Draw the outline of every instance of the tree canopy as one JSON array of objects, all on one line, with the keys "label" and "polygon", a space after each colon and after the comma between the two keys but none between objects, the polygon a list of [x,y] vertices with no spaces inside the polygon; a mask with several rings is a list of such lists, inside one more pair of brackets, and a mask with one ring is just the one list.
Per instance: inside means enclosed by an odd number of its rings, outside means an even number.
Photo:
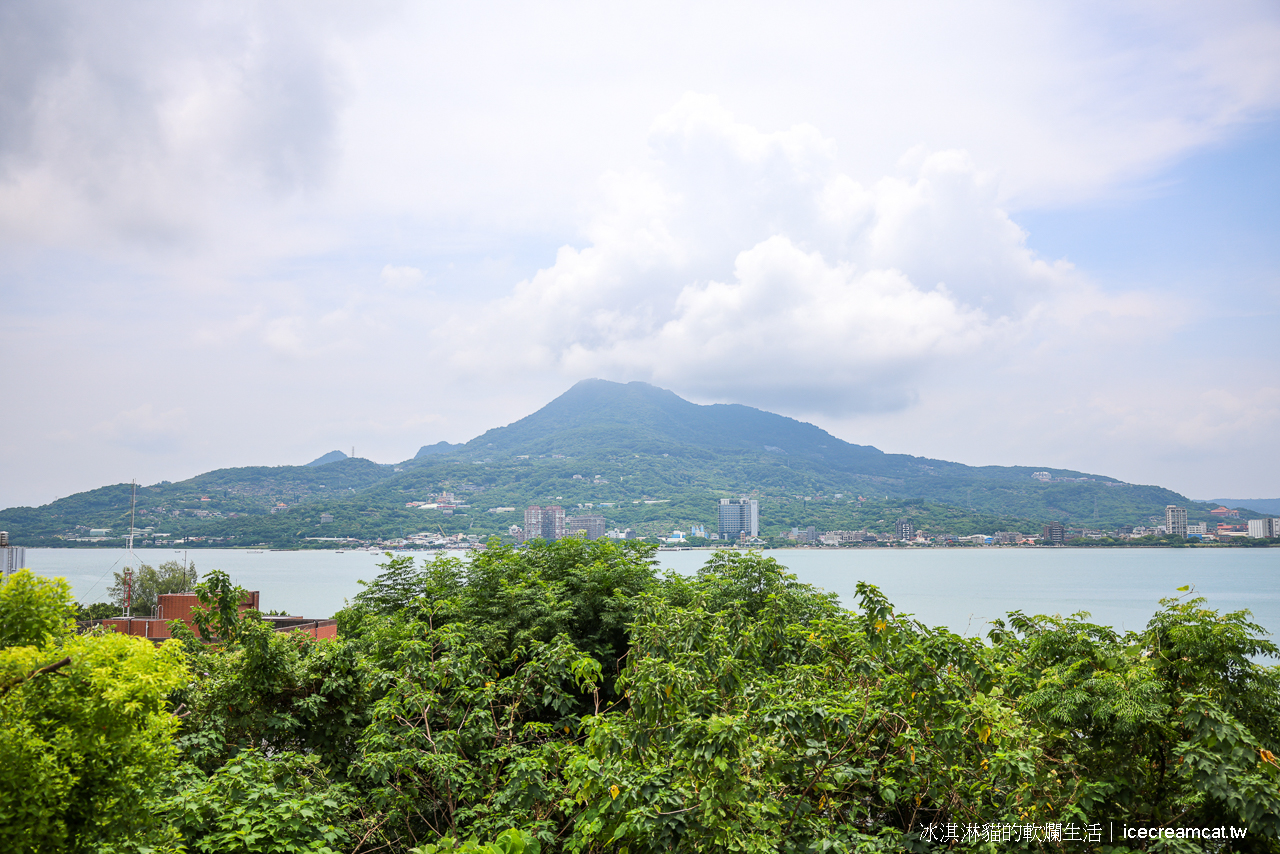
[{"label": "tree canopy", "polygon": [[[214,571],[198,589],[206,622],[200,637],[175,623],[175,640],[160,646],[115,634],[71,634],[66,584],[19,573],[0,590],[0,827],[5,850],[306,851],[543,854],[672,852],[973,851],[1280,851],[1280,672],[1266,663],[1279,652],[1247,612],[1219,613],[1188,589],[1162,602],[1146,628],[1122,634],[1075,616],[1009,615],[984,639],[962,637],[902,615],[874,586],[862,584],[850,609],[759,554],[718,553],[693,577],[662,577],[647,548],[571,539],[513,549],[495,545],[470,561],[389,559],[339,618],[337,641],[274,631],[253,612],[238,612],[238,591]],[[1246,836],[1197,840],[1112,837],[1110,828],[1237,828]]]}]

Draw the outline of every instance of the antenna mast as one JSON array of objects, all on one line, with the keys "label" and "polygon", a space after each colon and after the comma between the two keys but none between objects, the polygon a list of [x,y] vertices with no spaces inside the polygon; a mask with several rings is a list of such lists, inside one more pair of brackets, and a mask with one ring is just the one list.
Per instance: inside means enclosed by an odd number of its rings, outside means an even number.
[{"label": "antenna mast", "polygon": [[[136,528],[135,521],[136,499],[136,479],[131,481],[132,492],[131,497],[130,528],[127,540],[127,551],[130,558],[136,558],[133,549],[134,532]],[[126,566],[124,573],[125,595],[125,616],[131,618],[131,602],[133,575],[133,570],[131,566]]]}]

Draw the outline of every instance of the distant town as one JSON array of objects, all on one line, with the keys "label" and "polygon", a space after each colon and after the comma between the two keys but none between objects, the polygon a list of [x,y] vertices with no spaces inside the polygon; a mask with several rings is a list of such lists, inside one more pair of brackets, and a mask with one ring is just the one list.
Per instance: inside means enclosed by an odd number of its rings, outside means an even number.
[{"label": "distant town", "polygon": [[[1044,526],[1039,537],[1015,531],[999,531],[961,536],[917,530],[911,518],[899,518],[892,533],[875,533],[863,530],[818,531],[814,526],[794,527],[782,537],[761,538],[759,534],[759,505],[756,499],[721,499],[717,507],[719,524],[714,534],[695,524],[687,531],[675,530],[657,541],[666,546],[732,546],[765,547],[783,545],[833,547],[900,544],[920,546],[1064,545],[1078,541],[1159,539],[1169,537],[1209,542],[1238,538],[1268,539],[1280,537],[1280,518],[1253,519],[1242,525],[1224,520],[1239,519],[1239,512],[1222,506],[1209,512],[1222,519],[1211,532],[1208,523],[1188,523],[1186,508],[1168,505],[1162,525],[1153,517],[1151,526],[1126,527],[1108,531],[1085,528],[1067,528],[1057,521]],[[593,513],[568,515],[562,506],[527,506],[524,527],[512,525],[508,533],[518,542],[535,538],[554,540],[566,536],[628,540],[638,538],[634,530],[606,530],[606,517]]]},{"label": "distant town", "polygon": [[[1209,511],[1212,522],[1189,522],[1186,508],[1168,504],[1163,518],[1151,517],[1149,525],[1106,529],[1064,525],[1057,521],[1044,525],[1038,535],[1021,531],[995,531],[962,535],[918,527],[912,518],[897,518],[889,530],[819,530],[814,526],[796,527],[775,536],[761,536],[760,501],[745,497],[736,499],[720,499],[714,509],[718,523],[713,531],[696,522],[663,534],[641,533],[631,528],[610,527],[606,513],[617,505],[613,502],[581,504],[569,510],[559,505],[528,505],[523,510],[523,524],[510,524],[505,540],[519,544],[534,539],[552,541],[571,536],[619,541],[639,541],[657,544],[660,549],[724,548],[784,548],[1010,546],[1125,545],[1184,543],[1205,544],[1280,539],[1280,518],[1240,519],[1240,511],[1220,506]],[[423,531],[399,537],[375,538],[311,536],[303,539],[309,547],[384,549],[483,549],[492,536]],[[127,538],[129,533],[150,545],[218,546],[217,538],[171,538],[149,526],[126,532],[90,528],[71,540],[94,544]],[[407,501],[405,508],[438,511],[446,517],[472,509],[447,490],[426,501]],[[4,542],[5,573],[17,567],[22,559],[15,548]],[[518,513],[518,507],[489,507],[485,512],[495,514]],[[320,514],[320,525],[334,522],[330,513]],[[644,504],[665,504],[664,499],[650,499]],[[1049,474],[1037,472],[1037,479],[1047,478]]]}]

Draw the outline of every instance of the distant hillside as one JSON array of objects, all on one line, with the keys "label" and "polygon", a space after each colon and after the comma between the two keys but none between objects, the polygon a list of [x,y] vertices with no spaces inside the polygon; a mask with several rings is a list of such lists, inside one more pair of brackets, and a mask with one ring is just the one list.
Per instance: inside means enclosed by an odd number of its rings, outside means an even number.
[{"label": "distant hillside", "polygon": [[[574,500],[590,502],[600,489],[583,490],[581,483],[549,488],[560,469],[622,482],[651,499],[694,489],[725,495],[753,493],[771,496],[863,495],[887,500],[917,498],[977,513],[1003,517],[1073,521],[1086,525],[1146,524],[1169,503],[1189,504],[1188,498],[1161,487],[1124,484],[1112,477],[1045,467],[976,467],[940,460],[884,453],[874,447],[848,443],[811,424],[742,405],[697,405],[650,384],[583,380],[538,411],[505,427],[495,428],[445,454],[409,462],[401,479],[379,485],[374,492],[461,476],[448,468],[461,460],[486,467],[479,471],[502,482],[507,493],[590,494]],[[1052,480],[1043,482],[1032,477],[1034,471],[1048,472]]]},{"label": "distant hillside", "polygon": [[[423,447],[414,458],[391,467],[333,452],[305,466],[225,468],[178,483],[158,483],[138,490],[138,524],[157,542],[196,536],[208,544],[269,544],[282,547],[307,542],[309,537],[380,537],[427,531],[504,535],[527,504],[552,504],[604,513],[610,524],[657,534],[698,524],[714,528],[716,499],[748,494],[761,500],[761,525],[766,534],[809,525],[825,529],[888,529],[899,514],[910,516],[937,533],[963,534],[1016,528],[1029,531],[1046,521],[1103,529],[1162,521],[1165,504],[1188,505],[1190,520],[1208,519],[1208,508],[1162,487],[1125,484],[1109,477],[1059,469],[997,466],[981,467],[898,454],[844,441],[811,424],[742,405],[697,405],[649,384],[583,381],[533,414],[459,445],[441,442]],[[124,483],[70,496],[43,507],[0,510],[0,523],[20,544],[58,544],[87,536],[88,530],[109,528],[113,537],[127,533],[130,489]],[[439,508],[444,494],[453,494],[453,508]]]},{"label": "distant hillside", "polygon": [[[582,381],[540,410],[506,427],[494,428],[455,449],[475,455],[570,455],[622,453],[688,453],[695,450],[772,457],[791,463],[806,461],[834,471],[898,479],[975,474],[985,480],[1027,481],[1036,469],[1028,467],[973,467],[945,461],[885,453],[873,447],[848,443],[813,425],[795,419],[737,404],[696,405],[670,392],[642,382],[622,384],[594,379]],[[1059,469],[1048,469],[1054,477],[1092,478],[1103,482],[1120,483],[1113,478]]]},{"label": "distant hillside", "polygon": [[446,441],[441,441],[431,445],[421,446],[414,459],[446,453],[462,447],[464,447],[460,444],[452,444]]},{"label": "distant hillside", "polygon": [[334,450],[306,464],[308,466],[321,466],[330,463],[348,459],[348,456],[339,450]]}]

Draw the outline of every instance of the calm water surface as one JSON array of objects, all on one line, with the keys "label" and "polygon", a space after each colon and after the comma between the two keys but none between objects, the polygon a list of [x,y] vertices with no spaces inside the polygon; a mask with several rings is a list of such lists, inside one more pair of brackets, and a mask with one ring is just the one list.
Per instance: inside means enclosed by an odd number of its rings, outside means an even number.
[{"label": "calm water surface", "polygon": [[[1090,611],[1093,621],[1125,630],[1142,628],[1157,608],[1160,598],[1178,595],[1175,588],[1189,583],[1219,611],[1250,609],[1256,621],[1274,633],[1280,632],[1280,549],[985,549],[918,549],[783,550],[767,552],[806,582],[836,593],[847,607],[856,605],[855,585],[862,580],[879,586],[900,611],[912,613],[921,621],[971,636],[985,634],[989,621],[1015,609],[1038,615]],[[213,569],[224,570],[242,587],[261,591],[262,608],[311,617],[328,617],[361,590],[357,580],[376,577],[383,554],[358,551],[261,552],[202,549],[185,553],[202,575]],[[104,601],[113,573],[124,566],[124,551],[100,549],[27,549],[27,563],[37,573],[67,577],[81,602]],[[690,575],[709,558],[709,551],[659,552],[659,563],[668,570]],[[140,560],[152,564],[184,557],[184,553],[166,549],[137,550]]]}]

